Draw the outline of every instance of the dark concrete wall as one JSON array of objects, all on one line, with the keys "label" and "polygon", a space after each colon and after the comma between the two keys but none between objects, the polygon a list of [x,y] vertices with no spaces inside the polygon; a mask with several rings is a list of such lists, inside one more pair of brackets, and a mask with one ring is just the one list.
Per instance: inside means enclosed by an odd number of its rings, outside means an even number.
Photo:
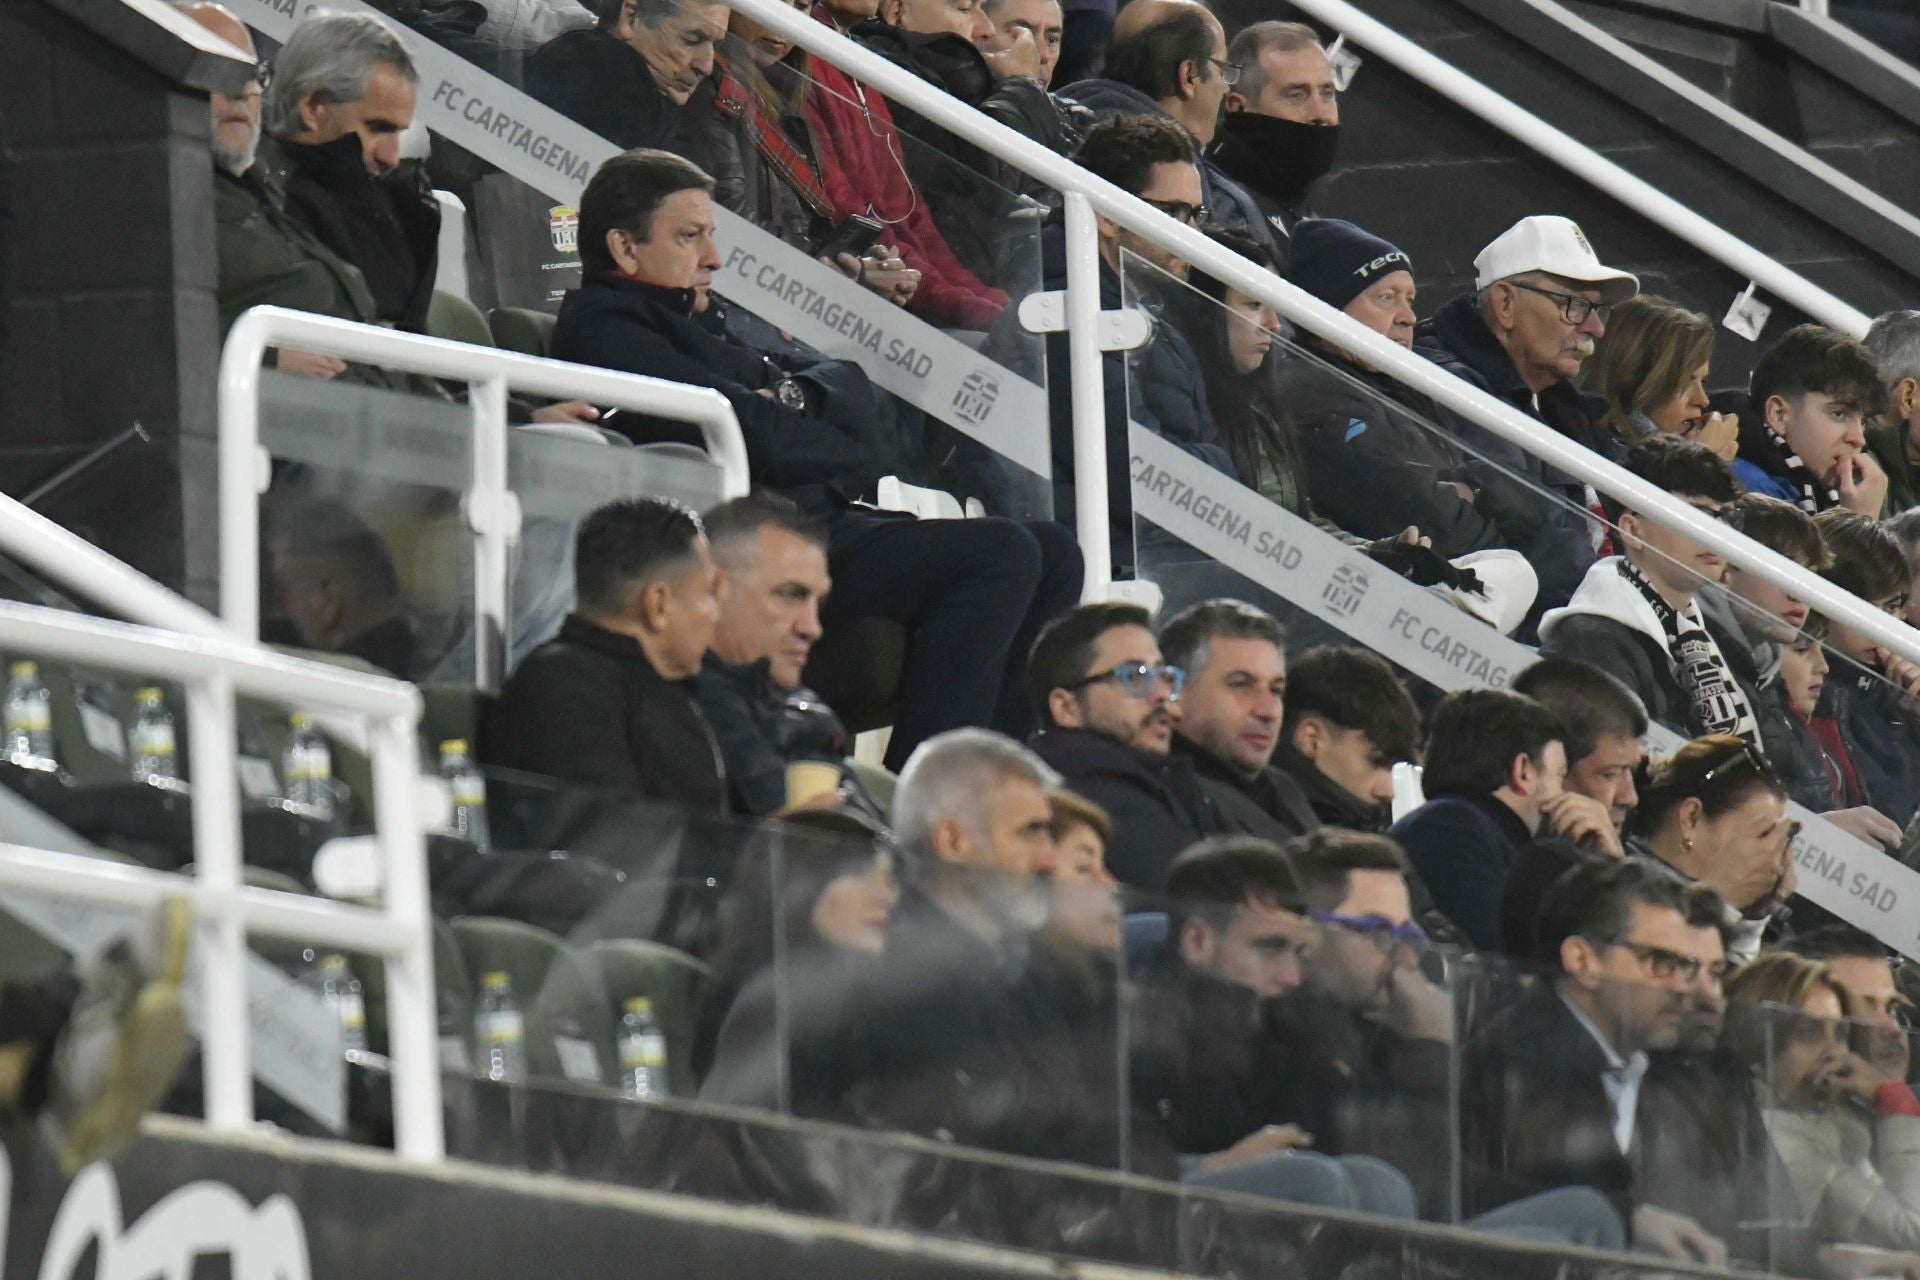
[{"label": "dark concrete wall", "polygon": [[0,5],[0,125],[16,158],[4,349],[0,361],[0,488],[18,497],[138,422],[153,441],[123,445],[48,503],[45,511],[175,589],[211,604],[215,593],[215,415],[218,348],[208,107],[204,94],[185,91],[69,19],[29,0]]}]

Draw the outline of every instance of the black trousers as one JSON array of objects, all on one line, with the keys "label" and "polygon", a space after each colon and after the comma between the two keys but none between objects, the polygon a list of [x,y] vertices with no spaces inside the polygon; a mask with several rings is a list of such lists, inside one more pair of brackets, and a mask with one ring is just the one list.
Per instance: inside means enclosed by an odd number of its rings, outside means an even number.
[{"label": "black trousers", "polygon": [[832,524],[829,558],[833,587],[822,620],[827,632],[856,618],[878,616],[900,622],[908,631],[908,645],[899,707],[885,764],[897,772],[918,743],[951,728],[983,725],[1022,740],[1034,727],[1024,688],[1026,657],[1041,627],[1078,603],[1084,567],[1071,530],[1050,521],[1023,522],[1005,519],[919,520],[853,511],[843,512]]}]

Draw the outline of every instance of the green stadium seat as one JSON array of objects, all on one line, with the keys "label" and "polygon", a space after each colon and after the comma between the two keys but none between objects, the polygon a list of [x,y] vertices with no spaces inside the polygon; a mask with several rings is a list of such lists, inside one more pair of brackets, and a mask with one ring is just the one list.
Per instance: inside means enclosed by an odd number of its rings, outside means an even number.
[{"label": "green stadium seat", "polygon": [[431,298],[427,319],[427,333],[433,337],[482,346],[495,345],[485,317],[475,305],[465,298],[449,292],[435,291]]},{"label": "green stadium seat", "polygon": [[550,354],[555,317],[547,312],[517,307],[498,307],[491,312],[491,330],[494,344],[501,349],[544,358]]}]

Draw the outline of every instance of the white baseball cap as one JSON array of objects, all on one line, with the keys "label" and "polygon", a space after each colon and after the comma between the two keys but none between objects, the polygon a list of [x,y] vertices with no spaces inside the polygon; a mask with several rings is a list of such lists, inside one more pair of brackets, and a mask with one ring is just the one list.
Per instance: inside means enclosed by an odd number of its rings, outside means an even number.
[{"label": "white baseball cap", "polygon": [[1602,265],[1582,230],[1569,218],[1551,215],[1534,215],[1521,220],[1481,250],[1475,261],[1477,289],[1484,289],[1495,282],[1531,272],[1547,273],[1567,280],[1600,286],[1602,304],[1616,304],[1639,293],[1639,282],[1635,275]]}]

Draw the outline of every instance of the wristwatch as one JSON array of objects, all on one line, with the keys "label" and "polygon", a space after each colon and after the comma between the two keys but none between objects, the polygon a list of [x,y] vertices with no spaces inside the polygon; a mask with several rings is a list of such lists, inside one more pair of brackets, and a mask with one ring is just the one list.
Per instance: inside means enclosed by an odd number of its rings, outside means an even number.
[{"label": "wristwatch", "polygon": [[772,378],[769,388],[778,402],[784,406],[797,411],[805,411],[807,407],[806,389],[800,381],[784,370],[770,357],[763,357]]}]

